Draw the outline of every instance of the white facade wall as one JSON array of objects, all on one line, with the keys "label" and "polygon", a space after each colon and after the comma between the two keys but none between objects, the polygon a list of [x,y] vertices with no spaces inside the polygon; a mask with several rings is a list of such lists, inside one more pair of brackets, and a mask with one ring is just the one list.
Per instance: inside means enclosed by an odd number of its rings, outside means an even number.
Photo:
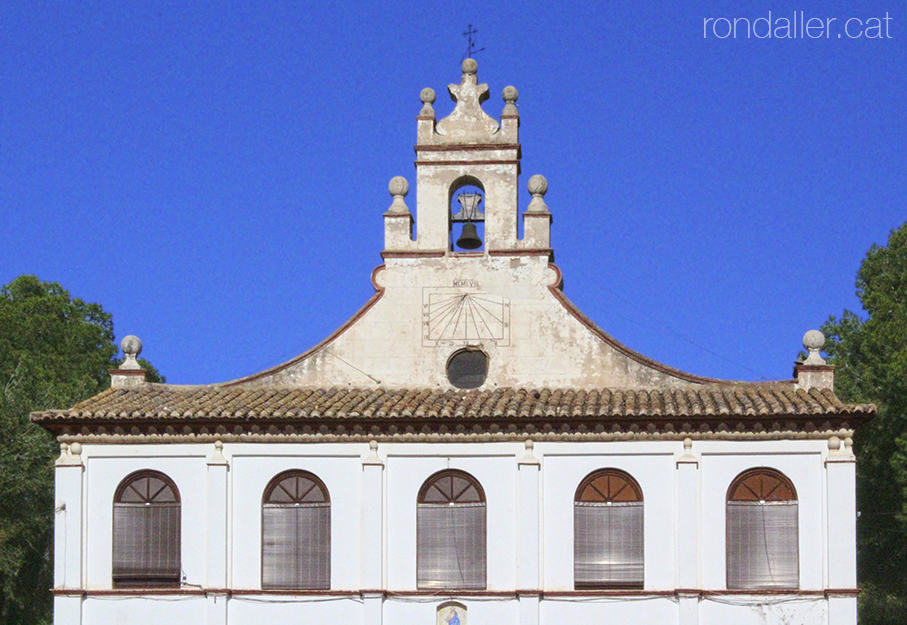
[{"label": "white facade wall", "polygon": [[[696,624],[789,622],[817,624],[855,624],[855,598],[823,595],[826,589],[847,589],[828,581],[852,580],[852,572],[837,573],[837,567],[853,565],[853,462],[829,462],[825,440],[792,441],[696,441],[685,457],[693,464],[677,463],[685,451],[680,441],[538,442],[528,455],[523,443],[381,443],[376,458],[366,443],[225,443],[226,481],[217,476],[223,465],[209,465],[213,444],[85,444],[80,465],[58,465],[58,503],[56,545],[56,622],[92,625],[173,622],[220,624],[273,622],[346,623],[434,623],[436,606],[452,597],[466,605],[472,623],[553,624],[607,622]],[[793,481],[799,500],[800,593],[792,595],[727,594],[725,590],[725,501],[730,482],[744,470],[761,466],[778,469]],[[416,495],[425,479],[446,467],[467,471],[481,482],[487,500],[487,591],[461,595],[418,593],[416,586]],[[573,503],[577,486],[586,475],[600,468],[617,468],[631,474],[642,488],[644,504],[644,590],[620,594],[573,591]],[[327,593],[259,593],[261,586],[261,496],[274,475],[289,469],[302,469],[318,475],[329,491],[331,503],[331,591]],[[182,589],[136,597],[111,588],[112,502],[118,483],[140,468],[161,471],[175,481],[182,503]],[[838,493],[828,485],[828,473],[850,492]],[[81,529],[81,541],[74,539],[72,527]],[[78,514],[75,525],[65,515]]]}]

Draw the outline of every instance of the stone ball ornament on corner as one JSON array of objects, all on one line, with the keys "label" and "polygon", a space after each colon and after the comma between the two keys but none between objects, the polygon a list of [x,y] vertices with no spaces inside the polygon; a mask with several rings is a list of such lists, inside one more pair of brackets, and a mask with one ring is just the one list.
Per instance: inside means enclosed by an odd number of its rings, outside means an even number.
[{"label": "stone ball ornament on corner", "polygon": [[435,90],[429,87],[425,87],[420,92],[420,101],[422,102],[423,106],[419,113],[420,118],[434,119],[434,110],[432,106],[436,99],[436,95]]},{"label": "stone ball ornament on corner", "polygon": [[803,337],[803,346],[809,350],[820,349],[824,347],[826,339],[823,333],[818,330],[813,329],[806,332]]},{"label": "stone ball ornament on corner", "polygon": [[532,196],[532,198],[527,209],[527,213],[548,213],[548,206],[544,199],[544,197],[548,190],[548,181],[542,174],[535,174],[528,180],[527,188]]},{"label": "stone ball ornament on corner", "polygon": [[530,193],[534,196],[540,195],[543,196],[547,193],[548,187],[548,181],[542,174],[536,174],[531,176],[528,182],[527,187]]},{"label": "stone ball ornament on corner", "polygon": [[121,348],[126,355],[138,356],[142,350],[142,343],[139,337],[132,335],[126,335],[121,342]]},{"label": "stone ball ornament on corner", "polygon": [[827,363],[821,356],[820,351],[824,346],[826,341],[824,334],[818,330],[813,329],[806,332],[802,338],[803,345],[808,351],[808,355],[803,364],[808,365],[822,365]]},{"label": "stone ball ornament on corner", "polygon": [[142,343],[138,336],[132,335],[128,335],[121,340],[121,347],[125,357],[124,362],[120,365],[120,369],[140,369],[141,367],[137,361],[137,356],[142,352]]},{"label": "stone ball ornament on corner", "polygon": [[420,92],[420,101],[424,104],[433,104],[436,99],[436,94],[434,90],[430,87],[424,87]]},{"label": "stone ball ornament on corner", "polygon": [[391,196],[405,196],[408,194],[409,186],[408,181],[403,176],[395,176],[389,180],[388,189]]}]

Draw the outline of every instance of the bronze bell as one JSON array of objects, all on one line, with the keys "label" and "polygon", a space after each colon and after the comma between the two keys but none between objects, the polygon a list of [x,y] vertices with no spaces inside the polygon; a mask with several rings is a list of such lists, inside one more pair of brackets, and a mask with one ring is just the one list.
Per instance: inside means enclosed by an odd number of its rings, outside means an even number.
[{"label": "bronze bell", "polygon": [[478,236],[475,224],[471,222],[464,222],[461,235],[456,242],[457,246],[464,249],[476,249],[482,245],[482,241]]}]

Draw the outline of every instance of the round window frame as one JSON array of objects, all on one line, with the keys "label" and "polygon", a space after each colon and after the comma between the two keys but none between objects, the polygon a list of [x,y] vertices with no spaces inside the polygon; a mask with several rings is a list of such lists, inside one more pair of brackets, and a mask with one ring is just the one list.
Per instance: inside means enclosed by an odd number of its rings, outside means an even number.
[{"label": "round window frame", "polygon": [[[478,389],[486,383],[489,371],[489,355],[483,350],[476,347],[466,347],[454,351],[448,358],[445,365],[445,375],[449,384],[460,390],[471,390]],[[461,355],[467,353],[476,353],[481,354],[484,359],[484,374],[480,383],[474,386],[461,386],[455,383],[451,377],[450,372],[451,365],[456,358]]]}]

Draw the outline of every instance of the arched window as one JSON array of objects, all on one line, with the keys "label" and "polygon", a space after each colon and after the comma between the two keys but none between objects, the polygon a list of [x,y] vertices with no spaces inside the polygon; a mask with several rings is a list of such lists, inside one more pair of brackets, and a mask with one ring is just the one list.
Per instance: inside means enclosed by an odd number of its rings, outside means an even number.
[{"label": "arched window", "polygon": [[419,492],[417,502],[417,587],[422,588],[484,589],[486,585],[486,508],[484,492],[476,479],[463,471],[445,470],[431,476],[423,485]]},{"label": "arched window", "polygon": [[576,588],[643,588],[643,556],[644,552],[643,531],[643,504],[642,491],[634,479],[627,473],[614,469],[602,469],[592,473],[581,482],[575,494],[574,515],[574,575]]},{"label": "arched window", "polygon": [[265,489],[262,502],[262,588],[326,589],[330,588],[330,501],[327,489],[315,475],[302,470],[292,470],[281,473],[274,477]]},{"label": "arched window", "polygon": [[172,480],[162,473],[146,470],[131,474],[122,481],[115,492],[113,507],[113,553],[112,574],[114,587],[179,586],[181,574],[180,553],[180,500],[178,491]]},{"label": "arched window", "polygon": [[727,520],[726,541],[727,585],[728,589],[756,589],[797,588],[799,584],[798,540],[798,507],[796,491],[790,480],[780,472],[767,468],[754,468],[741,474],[732,482],[727,495]]}]

